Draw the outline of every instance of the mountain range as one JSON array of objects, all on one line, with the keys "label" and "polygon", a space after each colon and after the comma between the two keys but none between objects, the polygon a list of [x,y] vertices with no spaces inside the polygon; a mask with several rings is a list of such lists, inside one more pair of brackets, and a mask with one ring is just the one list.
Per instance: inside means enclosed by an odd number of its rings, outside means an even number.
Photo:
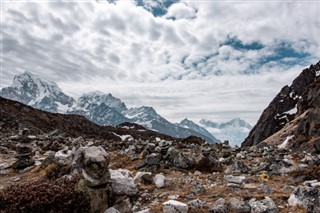
[{"label": "mountain range", "polygon": [[125,122],[137,123],[151,130],[157,131],[174,137],[183,138],[193,135],[200,137],[210,143],[218,142],[219,140],[209,133],[204,131],[198,133],[197,129],[188,128],[170,122],[158,114],[154,108],[146,106],[128,109],[126,105],[119,99],[112,96],[112,94],[107,94],[97,91],[84,94],[76,100],[63,92],[56,83],[50,81],[42,78],[30,72],[27,71],[14,77],[12,85],[1,89],[0,94],[2,97],[17,101],[45,111],[57,113],[74,114],[81,115],[100,125],[108,125],[115,126]]},{"label": "mountain range", "polygon": [[248,134],[252,128],[250,124],[243,120],[239,118],[235,118],[227,122],[218,123],[207,119],[201,119],[200,121],[200,125],[218,138],[223,141],[228,140],[232,146],[239,145],[241,144],[248,135]]}]

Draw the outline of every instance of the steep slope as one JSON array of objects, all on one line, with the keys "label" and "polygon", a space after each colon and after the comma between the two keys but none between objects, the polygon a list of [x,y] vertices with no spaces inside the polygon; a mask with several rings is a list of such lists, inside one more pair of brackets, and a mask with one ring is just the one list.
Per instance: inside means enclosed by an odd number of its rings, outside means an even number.
[{"label": "steep slope", "polygon": [[94,122],[100,125],[110,125],[115,126],[122,123],[130,121],[130,120],[124,117],[121,113],[127,110],[126,105],[119,99],[114,97],[110,94],[104,94],[100,92],[92,92],[83,95],[79,98],[75,106],[66,113],[71,114],[75,114],[82,115]]},{"label": "steep slope", "polygon": [[52,82],[42,79],[38,76],[27,71],[19,75],[15,76],[13,80],[13,84],[9,87],[3,88],[0,92],[1,96],[9,99],[18,101],[25,104],[50,112],[66,112],[68,108],[72,106],[76,102],[73,98],[63,93],[56,83]]},{"label": "steep slope", "polygon": [[186,118],[181,121],[182,122],[175,124],[184,128],[185,128],[195,131],[209,138],[211,138],[212,141],[219,141],[218,139],[214,137],[211,133],[206,130],[205,128],[198,125],[192,121]]},{"label": "steep slope", "polygon": [[160,132],[160,133],[172,136],[173,137],[181,138],[185,138],[192,135],[200,137],[210,143],[213,143],[218,141],[213,139],[215,138],[208,137],[200,133],[193,130],[181,127],[177,125],[171,123],[159,115],[152,107],[142,106],[143,107],[133,108],[129,109],[128,111],[124,112],[124,116],[128,118],[133,122],[141,125],[148,129],[149,129]]},{"label": "steep slope", "polygon": [[248,135],[248,134],[252,128],[250,124],[243,120],[239,118],[235,118],[227,122],[221,123],[214,122],[209,120],[205,119],[200,120],[200,124],[204,127],[212,134],[216,137],[223,141],[228,140],[230,144],[230,145],[234,146],[237,145],[241,145],[241,143]]},{"label": "steep slope", "polygon": [[[297,106],[298,102],[302,99],[304,100],[308,96],[308,92],[310,91],[312,86],[319,78],[320,66],[320,62],[316,63],[318,64],[312,65],[308,68],[303,70],[301,74],[294,80],[291,86],[287,86],[283,87],[279,93],[271,102],[268,107],[264,110],[257,123],[251,131],[248,136],[242,144],[243,147],[256,145],[272,135],[283,128],[287,124],[294,119],[297,115],[302,114],[303,110],[301,106]],[[298,114],[297,112],[298,108],[299,110]]]}]

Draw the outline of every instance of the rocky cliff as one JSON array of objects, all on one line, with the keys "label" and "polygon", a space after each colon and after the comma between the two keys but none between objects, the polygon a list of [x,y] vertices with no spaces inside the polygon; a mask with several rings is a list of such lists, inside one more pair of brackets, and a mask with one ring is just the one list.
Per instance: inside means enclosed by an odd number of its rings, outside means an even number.
[{"label": "rocky cliff", "polygon": [[[312,65],[308,68],[303,70],[301,74],[296,78],[290,86],[286,85],[281,90],[277,95],[271,102],[268,107],[264,110],[257,123],[253,128],[249,134],[249,135],[242,144],[242,147],[257,145],[283,128],[297,117],[302,114],[308,110],[318,102],[310,100],[316,99],[317,89],[315,83],[319,81],[320,63],[319,61],[316,65]],[[313,109],[312,112],[308,112],[309,116],[313,116]],[[316,128],[313,126],[308,126],[305,128]]]}]

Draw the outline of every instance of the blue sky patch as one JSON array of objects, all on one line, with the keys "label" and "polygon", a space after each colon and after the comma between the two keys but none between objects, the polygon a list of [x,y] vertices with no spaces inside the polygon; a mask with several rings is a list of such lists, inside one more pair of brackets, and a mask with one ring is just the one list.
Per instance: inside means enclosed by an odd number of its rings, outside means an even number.
[{"label": "blue sky patch", "polygon": [[241,50],[259,50],[263,48],[265,46],[258,42],[253,42],[249,44],[247,44],[241,43],[243,42],[236,38],[228,38],[228,39],[225,43],[221,44],[221,46],[226,45],[232,46],[234,49]]},{"label": "blue sky patch", "polygon": [[[167,13],[167,9],[173,4],[179,2],[179,0],[152,0],[153,4],[148,4],[146,3],[150,0],[136,0],[137,5],[142,7],[149,11],[156,17],[165,15]],[[157,5],[155,6],[150,6],[152,5]]]}]

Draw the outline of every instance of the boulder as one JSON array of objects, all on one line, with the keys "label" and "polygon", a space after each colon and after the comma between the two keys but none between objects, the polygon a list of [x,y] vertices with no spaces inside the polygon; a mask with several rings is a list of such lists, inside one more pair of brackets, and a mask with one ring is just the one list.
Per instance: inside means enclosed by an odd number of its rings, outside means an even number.
[{"label": "boulder", "polygon": [[164,175],[160,174],[157,174],[156,176],[155,174],[154,181],[157,188],[161,188],[165,187],[165,183],[166,179]]},{"label": "boulder", "polygon": [[266,212],[271,213],[275,213],[279,212],[277,206],[273,200],[269,197],[265,197],[265,199],[259,200],[254,199],[256,198],[252,198],[249,202],[249,204],[251,208],[251,212],[258,213],[264,213]]},{"label": "boulder", "polygon": [[227,175],[223,177],[225,178],[224,179],[229,183],[243,184],[244,180],[246,179],[245,176],[237,176]]},{"label": "boulder", "polygon": [[149,155],[148,155],[146,159],[146,162],[148,166],[156,165],[160,165],[161,155],[157,153],[153,153]]},{"label": "boulder", "polygon": [[111,185],[112,190],[115,195],[125,195],[132,196],[137,194],[138,192],[138,190],[135,183],[134,184],[134,180],[131,176],[131,175],[130,171],[122,169],[116,170],[114,170],[110,169]]},{"label": "boulder", "polygon": [[320,212],[320,189],[318,188],[312,187],[300,186],[296,188],[290,196],[288,200],[289,207],[290,206],[301,206],[306,209],[309,211],[307,212]]},{"label": "boulder", "polygon": [[202,157],[199,161],[196,166],[197,167],[195,168],[201,172],[205,172],[210,173],[215,172],[219,172],[223,171],[223,168],[221,164],[217,159],[216,161],[213,157],[207,156],[202,156]]},{"label": "boulder", "polygon": [[251,210],[250,205],[246,202],[245,202],[241,199],[234,198],[230,198],[229,202],[232,210],[237,213],[250,213]]},{"label": "boulder", "polygon": [[67,149],[63,149],[65,150],[60,150],[54,154],[56,155],[54,156],[58,164],[63,165],[71,165],[73,158],[72,151]]},{"label": "boulder", "polygon": [[221,198],[217,200],[209,210],[209,213],[228,213],[228,207],[226,202],[225,199]]},{"label": "boulder", "polygon": [[163,203],[163,208],[162,206],[163,213],[187,213],[188,211],[188,205],[184,203],[174,200],[170,200],[168,201],[167,201]]}]

